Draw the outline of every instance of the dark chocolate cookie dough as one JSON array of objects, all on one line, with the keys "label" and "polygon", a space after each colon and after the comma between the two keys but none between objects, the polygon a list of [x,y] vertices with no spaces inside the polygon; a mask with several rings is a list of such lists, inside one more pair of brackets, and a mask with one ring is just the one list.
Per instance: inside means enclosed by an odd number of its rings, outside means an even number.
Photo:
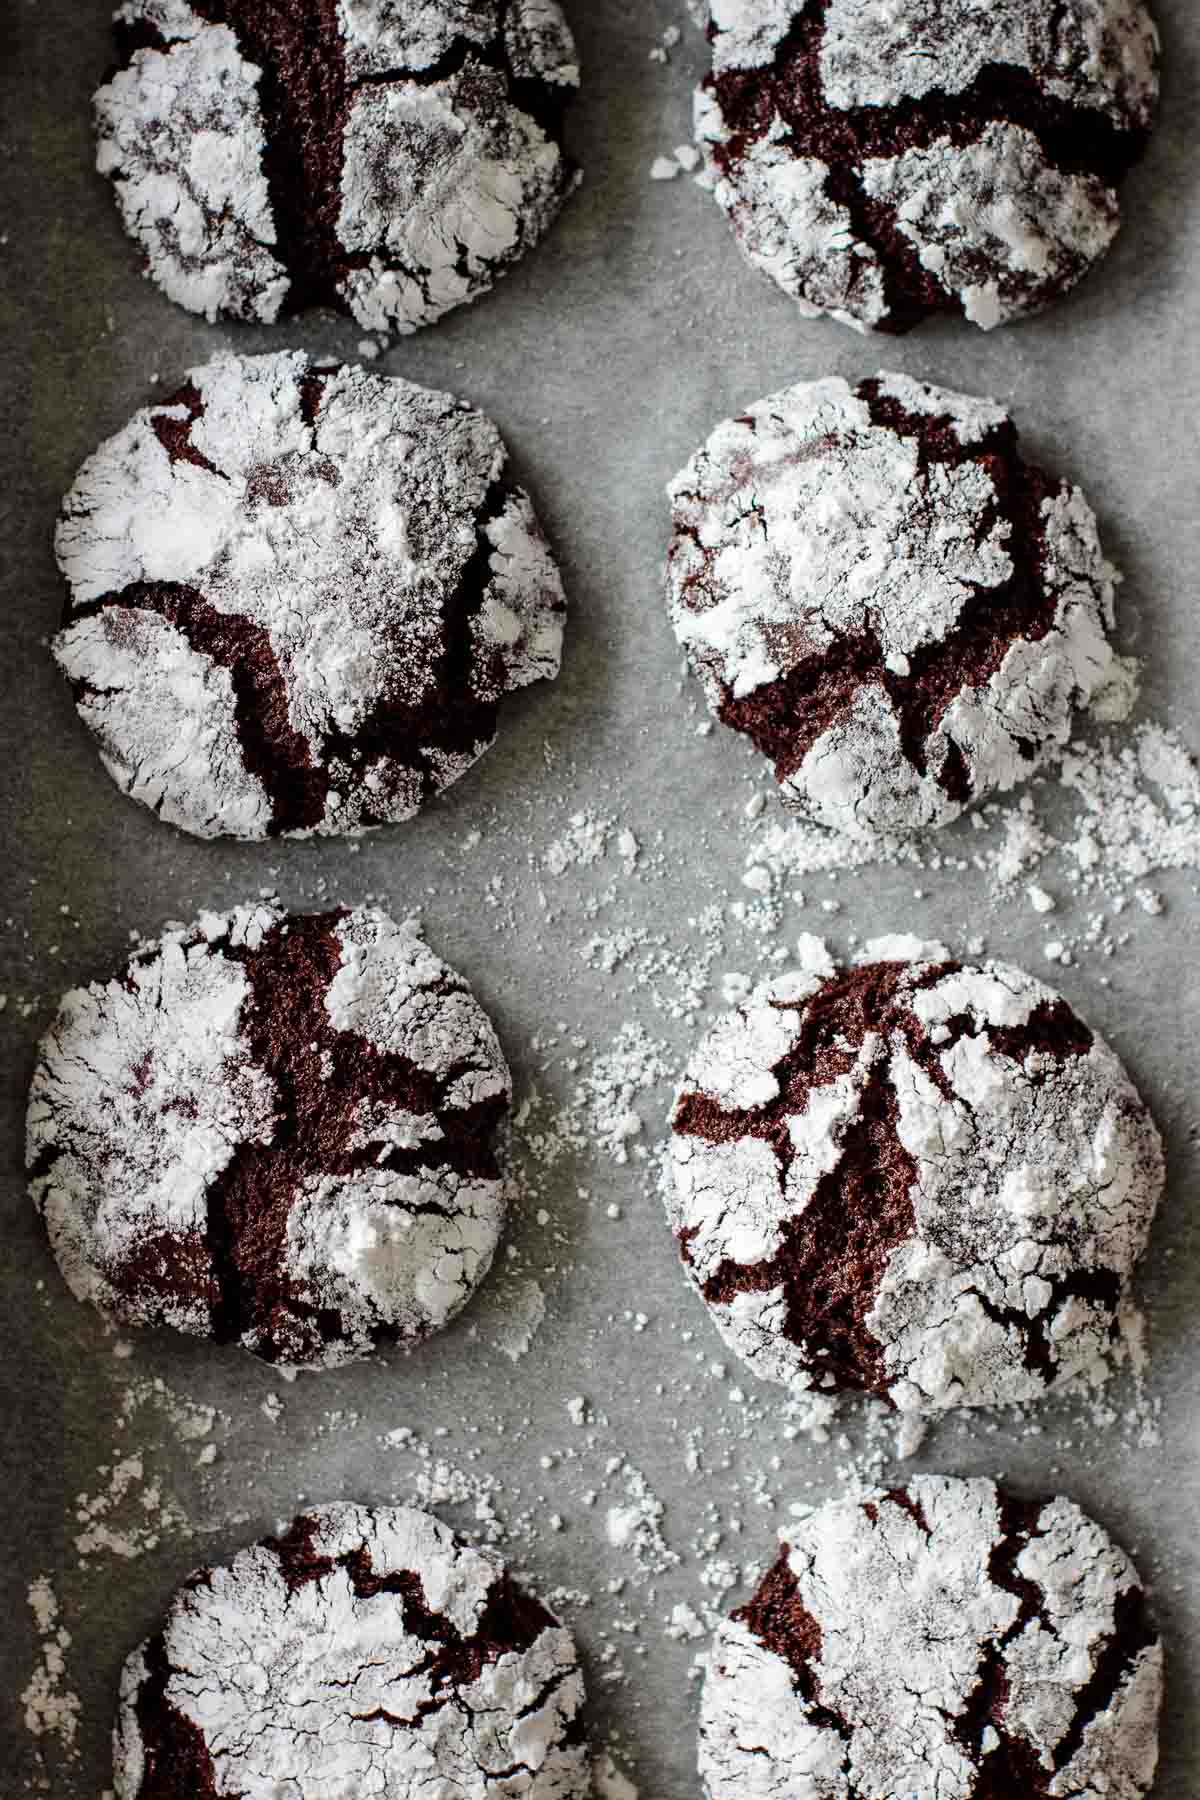
[{"label": "dark chocolate cookie dough", "polygon": [[880,960],[913,947],[882,941],[860,966],[841,972],[816,951],[812,964],[766,983],[715,1026],[691,1059],[673,1113],[674,1221],[685,1265],[727,1341],[760,1375],[800,1391],[820,1386],[869,1392],[912,1412],[1036,1399],[1056,1384],[1099,1372],[1118,1338],[1128,1282],[1148,1233],[1163,1181],[1161,1139],[1114,1052],[1050,988],[1004,963],[962,966],[931,946],[928,961]]},{"label": "dark chocolate cookie dough", "polygon": [[341,834],[406,819],[470,768],[494,740],[501,696],[559,671],[565,606],[561,581],[527,495],[506,475],[506,450],[492,421],[454,397],[352,367],[318,367],[301,352],[249,358],[223,356],[191,372],[182,390],[140,412],[85,463],[63,505],[56,551],[71,594],[53,650],[117,784],[164,819],[200,837]]},{"label": "dark chocolate cookie dough", "polygon": [[860,329],[903,331],[933,312],[957,312],[986,329],[1039,309],[1069,290],[1108,249],[1119,227],[1118,185],[1147,142],[1158,93],[1158,36],[1142,0],[759,0],[711,0],[713,70],[696,96],[696,125],[709,179],[748,259],[771,275],[809,314],[828,313]]},{"label": "dark chocolate cookie dough", "polygon": [[715,1637],[701,1704],[700,1770],[712,1800],[776,1796],[781,1800],[1092,1800],[1139,1800],[1154,1780],[1163,1674],[1162,1644],[1148,1617],[1143,1587],[1128,1556],[1069,1500],[1018,1501],[989,1482],[922,1475],[901,1489],[868,1491],[808,1512],[787,1529],[788,1544],[750,1603],[725,1622]]},{"label": "dark chocolate cookie dough", "polygon": [[242,1551],[228,1567],[202,1569],[178,1592],[164,1628],[130,1657],[124,1669],[115,1745],[115,1800],[280,1800],[410,1800],[451,1792],[460,1800],[585,1800],[590,1787],[582,1722],[583,1686],[572,1637],[544,1607],[512,1581],[495,1555],[466,1544],[422,1510],[335,1504],[298,1517],[284,1534]]},{"label": "dark chocolate cookie dough", "polygon": [[488,1272],[503,1221],[505,1192],[491,1142],[511,1096],[508,1071],[491,1024],[462,979],[428,949],[416,928],[369,909],[300,916],[263,903],[173,929],[135,955],[123,977],[68,993],[42,1046],[28,1105],[28,1160],[34,1199],[71,1292],[122,1325],[163,1326],[245,1347],[269,1362],[333,1366],[366,1355],[381,1341],[418,1342],[450,1322]]},{"label": "dark chocolate cookie dough", "polygon": [[574,44],[556,0],[127,0],[115,15],[121,65],[95,97],[99,169],[113,178],[126,227],[147,253],[149,272],[172,299],[194,311],[267,322],[310,305],[338,306],[371,330],[410,332],[480,294],[548,228],[577,177],[561,146],[562,113],[578,81]]}]

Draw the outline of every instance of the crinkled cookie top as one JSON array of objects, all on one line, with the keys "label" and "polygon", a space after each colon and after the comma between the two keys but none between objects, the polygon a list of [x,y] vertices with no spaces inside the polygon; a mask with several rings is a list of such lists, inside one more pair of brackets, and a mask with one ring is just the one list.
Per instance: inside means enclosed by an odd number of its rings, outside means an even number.
[{"label": "crinkled cookie top", "polygon": [[538,1601],[513,1584],[496,1556],[463,1543],[436,1519],[418,1510],[338,1504],[298,1517],[286,1533],[241,1552],[229,1566],[198,1571],[177,1596],[164,1626],[125,1665],[115,1745],[116,1800],[198,1800],[235,1795],[243,1800],[396,1800],[451,1793],[459,1800],[585,1800],[590,1788],[580,1718],[583,1686],[572,1637]]},{"label": "crinkled cookie top", "polygon": [[28,1109],[28,1160],[34,1199],[71,1292],[114,1320],[236,1342],[272,1363],[334,1365],[368,1354],[378,1341],[417,1342],[449,1323],[488,1272],[503,1221],[504,1192],[491,1141],[511,1095],[508,1071],[491,1023],[462,979],[428,949],[417,929],[369,908],[298,917],[264,903],[174,929],[136,954],[122,978],[69,992],[41,1049]]},{"label": "crinkled cookie top", "polygon": [[[961,966],[937,946],[928,961],[874,960],[840,973],[827,958],[765,983],[707,1034],[688,1065],[673,1113],[674,1224],[687,1270],[728,1342],[760,1376],[801,1391],[817,1386],[865,1390],[911,1411],[1030,1401],[1072,1378],[1098,1379],[1118,1336],[1130,1276],[1146,1240],[1163,1184],[1162,1141],[1115,1053],[1050,988],[1004,963]],[[886,941],[866,948],[868,957],[894,954]]]},{"label": "crinkled cookie top", "polygon": [[479,295],[546,231],[577,178],[561,147],[562,112],[579,79],[573,39],[555,0],[285,0],[127,0],[115,17],[123,64],[95,97],[99,169],[112,178],[127,230],[146,253],[149,273],[172,299],[193,311],[265,322],[310,305],[336,305],[370,329],[409,333]]},{"label": "crinkled cookie top", "polygon": [[64,503],[56,551],[71,592],[65,622],[52,647],[116,782],[162,818],[204,838],[352,833],[407,818],[462,775],[493,742],[500,696],[559,672],[565,604],[559,576],[526,494],[507,478],[505,446],[490,419],[453,397],[354,367],[318,368],[301,352],[249,358],[223,356],[193,371],[178,394],[140,412],[85,463]]},{"label": "crinkled cookie top", "polygon": [[751,1602],[718,1630],[702,1697],[700,1769],[712,1800],[885,1800],[1137,1800],[1150,1789],[1156,1766],[1164,1658],[1135,1568],[1105,1533],[1067,1499],[1021,1503],[987,1481],[918,1476],[903,1489],[874,1491],[821,1507],[788,1528],[789,1543]]},{"label": "crinkled cookie top", "polygon": [[824,825],[850,833],[902,835],[946,824],[982,794],[1012,787],[1069,738],[1075,713],[1111,692],[1119,672],[1108,640],[1117,575],[1102,553],[1094,516],[1081,491],[1023,462],[1014,426],[1001,406],[884,373],[853,388],[839,378],[796,384],[722,423],[670,486],[674,523],[667,578],[673,623],[719,720],[746,734],[774,764],[785,802]]},{"label": "crinkled cookie top", "polygon": [[713,69],[696,96],[697,135],[716,198],[730,218],[744,253],[812,314],[828,313],[859,329],[904,330],[932,312],[957,311],[986,329],[1039,309],[1071,288],[1107,250],[1119,226],[1118,185],[1145,145],[1157,102],[1159,45],[1155,25],[1139,0],[736,0],[711,0]]}]

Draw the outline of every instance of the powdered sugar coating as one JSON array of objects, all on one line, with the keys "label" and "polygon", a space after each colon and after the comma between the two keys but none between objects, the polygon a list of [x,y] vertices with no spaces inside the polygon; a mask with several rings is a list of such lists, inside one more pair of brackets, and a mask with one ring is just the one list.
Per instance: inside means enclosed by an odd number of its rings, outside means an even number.
[{"label": "powdered sugar coating", "polygon": [[42,1049],[30,1094],[27,1150],[34,1197],[70,1291],[113,1319],[237,1341],[269,1361],[338,1364],[366,1354],[382,1338],[416,1342],[449,1323],[488,1271],[502,1225],[505,1201],[489,1138],[511,1095],[508,1071],[492,1026],[460,977],[431,952],[412,923],[397,925],[375,909],[295,919],[273,903],[202,917],[193,928],[175,928],[136,956],[123,978],[68,993]]},{"label": "powdered sugar coating", "polygon": [[95,100],[101,172],[113,177],[126,227],[147,253],[149,272],[174,301],[214,319],[220,312],[264,322],[313,301],[348,309],[366,328],[410,333],[481,293],[547,230],[577,178],[559,143],[559,114],[579,78],[573,40],[556,0],[468,0],[413,5],[404,0],[323,0],[306,23],[302,8],[248,8],[248,0],[125,0],[116,17],[132,53]]},{"label": "powdered sugar coating", "polygon": [[700,1770],[712,1800],[734,1793],[750,1800],[843,1800],[867,1794],[906,1800],[973,1800],[977,1796],[1138,1800],[1154,1779],[1163,1675],[1162,1645],[1146,1618],[1141,1584],[1128,1556],[1069,1500],[1022,1504],[999,1493],[992,1482],[919,1475],[903,1491],[871,1491],[820,1508],[787,1529],[790,1544],[750,1605],[718,1629],[701,1702]]},{"label": "powdered sugar coating", "polygon": [[961,95],[992,65],[1028,71],[1064,100],[1108,114],[1119,127],[1145,127],[1151,123],[1157,98],[1158,34],[1141,0],[1080,0],[1057,8],[1019,0],[922,0],[880,4],[880,0],[827,0],[820,63],[822,88],[827,104],[838,109],[894,106],[938,92]]},{"label": "powdered sugar coating", "polygon": [[983,793],[1011,788],[1068,739],[1074,714],[1100,697],[1116,676],[1116,660],[1108,640],[1117,574],[1103,556],[1093,514],[1079,490],[1050,480],[1021,461],[1011,420],[997,404],[885,374],[852,388],[840,378],[795,385],[722,422],[670,487],[675,530],[667,569],[673,624],[718,718],[747,734],[773,759],[785,802],[817,822],[843,832],[903,834],[946,824]]},{"label": "powdered sugar coating", "polygon": [[53,649],[116,782],[165,819],[201,837],[351,833],[411,816],[470,767],[494,737],[496,703],[504,693],[558,674],[564,605],[561,582],[527,496],[505,478],[506,450],[491,420],[452,397],[352,367],[318,370],[302,352],[252,358],[223,356],[192,372],[176,402],[142,410],[85,463],[65,501],[56,544],[72,603]]},{"label": "powdered sugar coating", "polygon": [[1110,249],[1121,221],[1115,192],[1090,176],[1062,172],[1047,163],[1034,133],[1009,124],[990,124],[975,142],[959,148],[946,139],[895,158],[864,158],[861,177],[864,194],[890,205],[899,231],[912,243],[924,268],[957,297],[966,318],[987,331],[1026,309],[1022,297],[1031,286],[1046,290],[1069,287]]},{"label": "powdered sugar coating", "polygon": [[577,1724],[585,1693],[571,1635],[537,1602],[514,1587],[496,1555],[464,1544],[434,1517],[412,1508],[373,1509],[338,1503],[297,1519],[287,1534],[242,1551],[228,1567],[200,1571],[177,1595],[162,1633],[131,1656],[124,1668],[115,1744],[115,1800],[192,1800],[197,1793],[237,1795],[243,1800],[330,1800],[408,1800],[434,1793],[470,1800],[502,1795],[511,1800],[583,1800],[588,1792],[586,1748]]},{"label": "powdered sugar coating", "polygon": [[675,1105],[672,1150],[675,1195],[672,1218],[688,1270],[728,1343],[763,1377],[799,1391],[822,1385],[868,1389],[911,1411],[1027,1401],[1075,1377],[1099,1380],[1164,1181],[1159,1134],[1113,1051],[1045,985],[1006,964],[872,963],[832,978],[807,969],[765,983],[714,1027],[691,1059]]},{"label": "powdered sugar coating", "polygon": [[696,132],[715,197],[730,217],[744,252],[812,315],[823,311],[858,329],[904,330],[931,311],[956,310],[986,329],[1037,310],[1074,285],[1109,248],[1119,226],[1118,184],[1151,127],[1158,94],[1158,35],[1141,0],[887,0],[712,0],[713,72],[696,96]]},{"label": "powdered sugar coating", "polygon": [[257,88],[261,73],[240,55],[234,33],[222,26],[207,27],[179,0],[169,7],[154,7],[154,25],[177,40],[169,51],[142,50],[95,95],[98,172],[112,178],[127,231],[143,246],[156,282],[180,305],[214,319],[221,312],[267,324],[277,319],[290,283],[277,251],[277,238],[262,161],[264,142]]}]

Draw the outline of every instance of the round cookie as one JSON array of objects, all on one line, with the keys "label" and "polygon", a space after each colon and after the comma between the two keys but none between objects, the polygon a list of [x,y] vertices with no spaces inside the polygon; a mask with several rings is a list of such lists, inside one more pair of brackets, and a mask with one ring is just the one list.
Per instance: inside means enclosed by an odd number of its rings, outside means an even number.
[{"label": "round cookie", "polygon": [[501,696],[559,672],[565,606],[561,580],[525,492],[506,473],[507,452],[492,421],[452,396],[352,367],[317,367],[300,351],[249,358],[222,356],[193,371],[177,394],[140,412],[85,463],[63,505],[55,548],[71,593],[53,651],[113,780],[167,821],[203,838],[352,834],[409,817],[465,773],[494,741]]},{"label": "round cookie", "polygon": [[368,1354],[380,1342],[419,1343],[457,1315],[488,1271],[504,1219],[504,1189],[491,1141],[510,1100],[509,1073],[490,1022],[462,979],[429,950],[413,922],[398,925],[373,908],[291,916],[272,902],[206,915],[140,950],[120,978],[67,993],[41,1049],[29,1100],[27,1150],[32,1193],[70,1291],[122,1325],[159,1326],[242,1346],[270,1362],[335,1366]]},{"label": "round cookie", "polygon": [[981,795],[1012,787],[1068,741],[1076,709],[1104,706],[1121,687],[1121,667],[1109,643],[1117,573],[1102,554],[1095,517],[1079,489],[1023,462],[1014,425],[1001,406],[885,373],[851,387],[838,377],[794,385],[722,423],[669,487],[675,525],[666,574],[672,622],[717,719],[747,736],[773,763],[785,803],[814,822],[852,835],[905,834],[945,825]]},{"label": "round cookie", "polygon": [[582,1727],[583,1684],[572,1637],[538,1601],[514,1585],[496,1555],[467,1545],[422,1510],[336,1504],[298,1517],[284,1535],[240,1552],[228,1567],[200,1569],[176,1596],[164,1628],[131,1656],[124,1667],[115,1740],[115,1800],[197,1800],[198,1796],[234,1795],[249,1800],[413,1800],[434,1794],[465,1800],[587,1800],[589,1785]]},{"label": "round cookie", "polygon": [[911,1412],[1032,1400],[1072,1378],[1099,1379],[1120,1334],[1128,1282],[1145,1243],[1163,1183],[1162,1141],[1113,1050],[1043,983],[1000,962],[964,967],[929,945],[926,959],[900,960],[922,950],[908,939],[869,943],[864,963],[840,973],[816,946],[807,966],[766,982],[714,1026],[689,1063],[672,1116],[673,1221],[686,1268],[727,1342],[761,1376],[800,1392],[817,1386],[865,1391]]},{"label": "round cookie", "polygon": [[872,1491],[810,1511],[787,1528],[788,1543],[749,1604],[723,1623],[715,1638],[701,1702],[699,1765],[711,1800],[763,1800],[770,1795],[802,1800],[1049,1800],[1070,1796],[1138,1800],[1154,1779],[1163,1677],[1163,1647],[1147,1616],[1144,1591],[1129,1557],[1071,1501],[1025,1502],[999,1492],[992,1482],[924,1475],[891,1492]]},{"label": "round cookie", "polygon": [[121,66],[95,96],[99,170],[112,178],[126,229],[145,252],[148,272],[171,299],[194,312],[266,322],[316,304],[349,312],[366,329],[408,334],[480,295],[548,229],[578,177],[562,148],[562,118],[579,78],[574,41],[555,0],[127,0],[115,16]]},{"label": "round cookie", "polygon": [[954,312],[987,329],[1039,310],[1072,288],[1108,250],[1120,226],[1118,187],[1147,142],[1158,98],[1159,36],[1142,0],[807,0],[711,0],[712,72],[696,94],[695,125],[708,180],[749,262],[766,271],[809,317],[826,313],[860,330],[904,331],[932,313]]}]

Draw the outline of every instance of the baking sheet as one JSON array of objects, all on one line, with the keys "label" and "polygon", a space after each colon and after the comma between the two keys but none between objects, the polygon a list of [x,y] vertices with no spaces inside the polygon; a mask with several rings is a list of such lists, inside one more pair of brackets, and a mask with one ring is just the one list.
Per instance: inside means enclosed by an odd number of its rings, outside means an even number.
[{"label": "baking sheet", "polygon": [[[1156,0],[1166,46],[1166,106],[1153,148],[1126,188],[1127,225],[1105,269],[1051,316],[988,337],[947,323],[899,341],[863,341],[830,322],[809,322],[739,259],[716,208],[688,179],[652,184],[650,162],[688,139],[690,92],[705,54],[680,0],[578,0],[570,6],[586,77],[569,133],[587,180],[547,243],[486,300],[391,350],[377,366],[462,393],[498,420],[561,556],[573,610],[563,679],[510,704],[493,754],[420,820],[362,843],[246,847],[193,843],[120,796],[103,772],[44,649],[62,602],[49,544],[56,505],[81,459],[138,406],[218,348],[308,347],[352,358],[362,334],[350,323],[312,317],[271,330],[208,326],[175,309],[145,281],[91,157],[88,100],[109,59],[107,7],[92,0],[8,0],[0,24],[0,409],[0,626],[5,634],[2,740],[3,1323],[0,1393],[7,1534],[0,1655],[0,1792],[94,1797],[105,1788],[116,1672],[189,1569],[257,1537],[308,1500],[445,1494],[445,1516],[476,1532],[504,1529],[500,1548],[574,1622],[588,1662],[594,1732],[650,1800],[693,1796],[694,1627],[718,1578],[766,1559],[791,1502],[831,1494],[862,1460],[864,1421],[853,1412],[824,1445],[790,1431],[778,1394],[737,1373],[680,1275],[655,1189],[653,1159],[670,1084],[616,1091],[613,1073],[677,1069],[703,1021],[682,1011],[688,981],[756,970],[770,944],[742,880],[761,765],[727,733],[705,734],[660,602],[665,482],[717,419],[792,379],[889,367],[1012,401],[1029,450],[1084,482],[1124,572],[1121,646],[1144,659],[1142,710],[1199,745],[1196,289],[1200,284],[1197,34],[1192,0]],[[62,988],[115,970],[132,934],[268,889],[299,906],[377,896],[398,914],[420,908],[432,943],[467,975],[496,1019],[528,1108],[514,1164],[523,1181],[501,1270],[453,1331],[423,1351],[289,1384],[242,1355],[152,1335],[125,1348],[65,1292],[23,1190],[19,1142],[34,1048]],[[1108,1424],[1069,1404],[1022,1417],[955,1419],[932,1431],[912,1467],[1001,1475],[1026,1494],[1063,1486],[1138,1553],[1171,1656],[1160,1800],[1189,1800],[1200,1789],[1197,1412],[1200,1258],[1194,1221],[1198,973],[1195,879],[1184,872],[1154,882],[1166,911],[1124,915],[1119,955],[1082,954],[1049,976],[1119,1048],[1165,1129],[1172,1180],[1143,1274],[1160,1442],[1147,1447],[1128,1383]],[[1000,904],[975,872],[888,867],[806,882],[803,907],[783,887],[778,942],[819,930],[835,945],[897,928],[987,947],[1044,974],[1047,922],[1022,901]],[[27,1730],[22,1697],[55,1629],[26,1606],[30,1581],[50,1577],[69,1639],[59,1691],[80,1699],[76,1744]],[[643,1122],[623,1165],[586,1137],[625,1098]],[[606,1528],[650,1507],[661,1502],[660,1536],[617,1548]],[[1093,906],[1061,894],[1054,929],[1079,935]],[[649,57],[669,26],[683,29],[666,65]],[[513,1354],[534,1322],[535,1283],[547,1310],[525,1354]],[[604,970],[618,932],[633,933],[624,963]],[[967,824],[944,840],[955,855],[974,849]]]}]

